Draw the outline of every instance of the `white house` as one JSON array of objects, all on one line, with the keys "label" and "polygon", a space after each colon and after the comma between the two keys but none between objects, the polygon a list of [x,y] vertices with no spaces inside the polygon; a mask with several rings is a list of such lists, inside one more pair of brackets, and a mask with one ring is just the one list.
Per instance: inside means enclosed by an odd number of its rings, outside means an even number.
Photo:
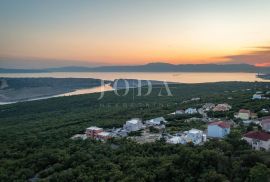
[{"label": "white house", "polygon": [[167,121],[163,118],[165,117],[157,117],[159,118],[155,118],[145,122],[147,123],[145,124],[154,126],[161,125],[167,123]]},{"label": "white house", "polygon": [[221,138],[223,138],[230,133],[230,124],[222,121],[216,121],[218,122],[213,122],[209,124],[208,125],[208,137]]},{"label": "white house", "polygon": [[188,131],[186,135],[186,140],[187,142],[191,142],[195,144],[195,145],[198,144],[199,144],[205,141],[206,139],[203,135],[203,131],[196,129],[192,129]]},{"label": "white house", "polygon": [[264,108],[259,112],[264,113],[269,113],[269,110]]},{"label": "white house", "polygon": [[198,113],[196,108],[189,108],[185,110],[185,114],[194,114]]},{"label": "white house", "polygon": [[251,125],[249,124],[253,123],[253,120],[243,120],[242,123],[246,126]]},{"label": "white house", "polygon": [[192,98],[191,101],[198,101],[202,98],[196,97],[198,98]]},{"label": "white house", "polygon": [[239,112],[234,116],[237,118],[239,118],[243,120],[247,120],[250,119],[251,115],[251,111],[249,110],[244,109],[240,109]]},{"label": "white house", "polygon": [[270,148],[270,134],[265,132],[257,131],[253,131],[246,133],[243,138],[245,140],[251,145],[253,149],[258,150],[263,149],[265,150],[269,150]]},{"label": "white house", "polygon": [[185,141],[183,137],[179,136],[175,136],[167,140],[167,143],[174,144],[185,144],[186,141]]},{"label": "white house", "polygon": [[80,139],[84,140],[88,138],[87,137],[86,134],[76,134],[70,138],[75,140],[76,139]]},{"label": "white house", "polygon": [[183,110],[176,110],[175,114],[178,115],[186,114],[185,113],[185,111]]},{"label": "white house", "polygon": [[137,131],[143,128],[143,125],[141,119],[135,118],[132,119],[127,121],[126,120],[126,124],[124,124],[123,129],[127,131],[128,132]]},{"label": "white house", "polygon": [[203,108],[204,111],[211,111],[214,107],[215,109],[215,104],[211,103],[205,103],[202,108]]},{"label": "white house", "polygon": [[262,99],[262,95],[260,94],[254,94],[252,98],[254,100],[261,100]]},{"label": "white house", "polygon": [[270,132],[270,119],[263,119],[261,122],[262,129],[265,131]]}]

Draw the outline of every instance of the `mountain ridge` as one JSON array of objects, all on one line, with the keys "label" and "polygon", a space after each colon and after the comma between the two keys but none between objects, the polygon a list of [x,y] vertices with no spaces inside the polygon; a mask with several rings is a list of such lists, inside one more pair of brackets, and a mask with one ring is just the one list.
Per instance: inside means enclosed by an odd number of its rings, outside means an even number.
[{"label": "mountain ridge", "polygon": [[134,65],[112,66],[86,67],[80,66],[55,67],[50,68],[38,69],[16,69],[0,68],[0,73],[37,73],[60,72],[236,72],[259,73],[270,73],[270,67],[258,67],[253,65],[245,64],[176,64],[164,63],[158,62],[160,63],[152,63],[141,65]]}]

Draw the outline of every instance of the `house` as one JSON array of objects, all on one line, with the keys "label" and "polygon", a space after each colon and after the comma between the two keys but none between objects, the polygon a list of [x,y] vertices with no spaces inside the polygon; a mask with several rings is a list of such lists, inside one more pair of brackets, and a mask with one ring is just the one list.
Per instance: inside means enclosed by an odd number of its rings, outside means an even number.
[{"label": "house", "polygon": [[167,123],[167,121],[163,118],[165,117],[157,117],[159,118],[155,118],[145,122],[147,123],[145,124],[152,126],[156,126],[161,125]]},{"label": "house", "polygon": [[103,132],[105,131],[98,133],[96,137],[96,139],[103,140],[107,140],[111,138],[112,138],[111,133],[107,132]]},{"label": "house", "polygon": [[206,141],[206,136],[207,135],[203,134],[203,131],[195,129],[190,129],[192,130],[186,131],[180,136],[174,136],[168,139],[167,142],[167,143],[176,144],[182,144],[193,143],[195,145],[201,144],[201,143]]},{"label": "house", "polygon": [[88,138],[87,137],[86,134],[75,134],[75,135],[71,137],[71,139],[76,140],[76,139],[80,139],[84,140]]},{"label": "house", "polygon": [[120,137],[124,137],[128,136],[128,132],[125,130],[121,128],[118,128],[112,131],[112,136]]},{"label": "house", "polygon": [[251,117],[250,115],[251,119],[257,119],[258,117],[259,116],[255,113],[251,112]]},{"label": "house", "polygon": [[194,117],[190,118],[189,118],[184,121],[185,122],[190,123],[188,122],[197,121],[202,121],[202,118]]},{"label": "house", "polygon": [[196,108],[189,108],[185,110],[185,114],[194,114],[198,113]]},{"label": "house", "polygon": [[263,119],[261,122],[262,129],[265,131],[270,132],[270,119]]},{"label": "house", "polygon": [[202,108],[204,111],[210,111],[215,108],[215,104],[211,103],[205,103]]},{"label": "house", "polygon": [[213,111],[218,112],[223,112],[228,111],[232,108],[229,104],[223,103],[225,104],[219,104],[216,106],[215,107],[214,109],[213,107]]},{"label": "house", "polygon": [[254,122],[251,120],[244,120],[242,121],[243,125],[247,126],[251,124],[252,123]]},{"label": "house", "polygon": [[174,144],[185,144],[186,141],[185,141],[183,137],[179,136],[173,136],[173,137],[168,139],[167,142],[167,143]]},{"label": "house", "polygon": [[270,148],[270,134],[265,132],[259,131],[253,131],[246,133],[243,138],[245,140],[251,145],[253,149],[258,150],[262,149],[267,150],[269,150]]},{"label": "house", "polygon": [[264,108],[259,112],[264,113],[269,113],[269,110],[268,110]]},{"label": "house", "polygon": [[188,131],[187,130],[186,136],[186,140],[187,142],[191,142],[195,144],[195,145],[198,144],[202,143],[202,142],[206,141],[206,135],[204,138],[203,131],[196,129],[192,129]]},{"label": "house", "polygon": [[243,120],[242,123],[246,126],[250,125],[252,123],[258,125],[260,125],[260,122],[257,120]]},{"label": "house", "polygon": [[95,126],[90,126],[92,127],[87,128],[85,133],[87,137],[94,138],[96,137],[98,133],[103,132],[103,129]]},{"label": "house", "polygon": [[135,118],[132,119],[127,121],[126,120],[126,124],[124,124],[123,129],[127,131],[128,132],[137,131],[143,128],[143,125],[141,119]]},{"label": "house", "polygon": [[183,110],[176,110],[175,114],[177,115],[181,115],[185,114],[185,111]]},{"label": "house", "polygon": [[234,116],[237,118],[239,118],[243,120],[247,120],[251,118],[251,111],[249,110],[244,109],[240,109],[239,112]]},{"label": "house", "polygon": [[213,122],[209,124],[208,125],[208,137],[219,138],[223,138],[230,133],[230,124],[226,122],[220,121],[216,121],[218,122]]},{"label": "house", "polygon": [[262,99],[262,95],[260,94],[254,94],[252,98],[254,100],[261,100]]},{"label": "house", "polygon": [[197,111],[198,113],[202,115],[205,114],[203,109],[201,108],[200,107]]},{"label": "house", "polygon": [[202,98],[196,97],[198,98],[192,98],[191,101],[198,101]]}]

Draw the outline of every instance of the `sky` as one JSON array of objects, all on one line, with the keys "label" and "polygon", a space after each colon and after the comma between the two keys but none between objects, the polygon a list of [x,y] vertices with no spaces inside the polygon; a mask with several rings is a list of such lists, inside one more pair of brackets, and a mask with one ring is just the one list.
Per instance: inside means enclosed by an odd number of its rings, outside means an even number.
[{"label": "sky", "polygon": [[104,0],[23,0],[0,0],[0,67],[29,68],[36,68],[60,66],[88,66],[111,65],[131,65],[144,64],[152,62],[165,62],[174,64],[237,63],[246,63],[261,66],[270,66],[270,0],[236,0],[232,1],[224,0]]}]

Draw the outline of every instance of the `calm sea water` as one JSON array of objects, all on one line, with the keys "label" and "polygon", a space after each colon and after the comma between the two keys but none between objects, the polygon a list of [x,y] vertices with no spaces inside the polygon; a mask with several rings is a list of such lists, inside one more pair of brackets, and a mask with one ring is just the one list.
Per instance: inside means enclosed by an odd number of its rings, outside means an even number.
[{"label": "calm sea water", "polygon": [[[256,73],[208,73],[174,72],[167,72],[163,73],[153,72],[123,72],[119,73],[115,72],[105,72],[107,73],[101,72],[57,72],[53,73],[40,73],[6,74],[0,73],[0,77],[17,77],[15,78],[24,77],[44,77],[67,78],[93,78],[105,80],[124,79],[134,79],[151,80],[155,80],[171,82],[186,83],[204,83],[210,82],[233,81],[243,81],[247,82],[262,81],[267,81],[256,77]],[[67,96],[84,94],[91,93],[95,93],[103,91],[108,91],[113,90],[112,86],[106,85],[105,86],[95,87],[96,88],[82,89],[76,90],[76,91],[53,96],[47,97],[38,98],[29,100],[29,101],[34,100],[45,99],[53,97]],[[1,102],[0,101],[0,105],[5,104],[10,104]]]},{"label": "calm sea water", "polygon": [[67,78],[94,78],[106,80],[112,80],[121,78],[132,79],[155,80],[172,82],[187,83],[199,83],[210,82],[231,81],[246,81],[250,82],[259,81],[265,81],[256,77],[256,73],[208,73],[174,72],[167,72],[163,73],[153,72],[123,72],[119,73],[115,72],[105,72],[107,73],[101,72],[56,72],[54,73],[36,73],[10,74],[6,74],[0,73],[0,77],[44,77]]}]

